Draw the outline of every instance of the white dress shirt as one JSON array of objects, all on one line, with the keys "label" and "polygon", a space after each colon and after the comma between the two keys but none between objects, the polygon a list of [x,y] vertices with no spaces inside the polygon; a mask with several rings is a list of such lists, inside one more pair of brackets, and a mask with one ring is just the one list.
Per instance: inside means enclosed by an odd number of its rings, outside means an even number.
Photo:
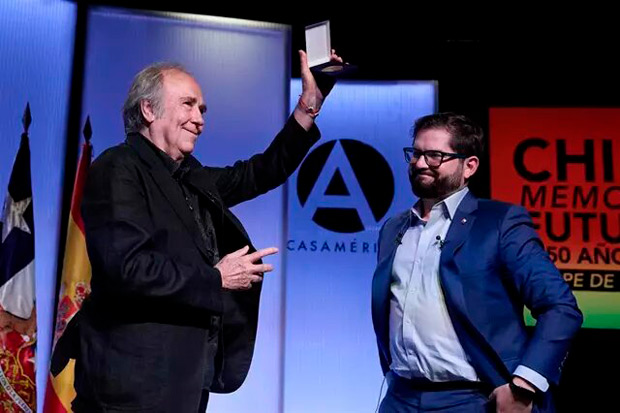
[{"label": "white dress shirt", "polygon": [[[389,326],[390,338],[391,370],[403,378],[425,378],[435,382],[461,380],[479,381],[479,379],[460,343],[449,316],[439,278],[441,248],[453,218],[461,202],[468,192],[468,188],[464,187],[432,207],[427,221],[423,220],[420,214],[422,207],[421,200],[411,209],[411,225],[404,235],[395,255],[392,271]],[[545,378],[536,372],[524,366],[518,366],[514,373],[527,380],[543,391],[547,391],[548,383]]]}]

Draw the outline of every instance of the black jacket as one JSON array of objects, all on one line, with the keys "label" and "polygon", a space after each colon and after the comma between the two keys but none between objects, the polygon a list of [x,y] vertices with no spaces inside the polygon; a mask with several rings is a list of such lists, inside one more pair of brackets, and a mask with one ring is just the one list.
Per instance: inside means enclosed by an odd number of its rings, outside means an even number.
[{"label": "black jacket", "polygon": [[[209,264],[203,240],[179,187],[143,136],[130,134],[125,143],[107,150],[93,162],[88,176],[82,207],[88,253],[92,268],[91,295],[84,303],[78,318],[79,352],[77,357],[75,387],[78,394],[73,406],[80,411],[103,411],[196,412],[203,387],[216,392],[233,392],[243,383],[250,365],[256,336],[260,285],[255,284],[249,291],[233,292],[222,290],[220,272]],[[320,135],[315,125],[308,133],[291,117],[264,153],[225,168],[202,167],[192,156],[186,182],[210,209],[220,257],[248,245],[255,251],[243,226],[228,208],[264,193],[282,184],[298,166]]]}]

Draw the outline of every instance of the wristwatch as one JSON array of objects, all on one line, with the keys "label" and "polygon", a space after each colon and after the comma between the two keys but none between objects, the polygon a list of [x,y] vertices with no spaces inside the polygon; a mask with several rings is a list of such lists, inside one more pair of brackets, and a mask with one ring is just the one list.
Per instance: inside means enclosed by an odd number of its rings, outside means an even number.
[{"label": "wristwatch", "polygon": [[535,400],[538,394],[535,392],[515,384],[511,381],[509,383],[509,387],[516,399],[525,403],[528,404]]}]

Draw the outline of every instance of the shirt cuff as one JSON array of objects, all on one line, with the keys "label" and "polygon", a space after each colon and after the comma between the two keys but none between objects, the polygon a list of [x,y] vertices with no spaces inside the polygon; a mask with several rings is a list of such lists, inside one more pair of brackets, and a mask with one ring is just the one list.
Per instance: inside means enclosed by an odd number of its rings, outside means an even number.
[{"label": "shirt cuff", "polygon": [[523,365],[519,365],[514,372],[513,375],[518,376],[526,380],[536,387],[539,391],[545,392],[548,390],[549,386],[547,379],[535,371]]}]

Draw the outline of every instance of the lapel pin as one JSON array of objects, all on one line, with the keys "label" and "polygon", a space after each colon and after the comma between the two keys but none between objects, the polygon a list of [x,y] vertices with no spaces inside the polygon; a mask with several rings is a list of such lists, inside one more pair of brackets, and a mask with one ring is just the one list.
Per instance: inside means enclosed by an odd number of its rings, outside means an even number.
[{"label": "lapel pin", "polygon": [[466,217],[465,219],[464,217],[461,221],[462,224],[465,224],[467,221]]}]

